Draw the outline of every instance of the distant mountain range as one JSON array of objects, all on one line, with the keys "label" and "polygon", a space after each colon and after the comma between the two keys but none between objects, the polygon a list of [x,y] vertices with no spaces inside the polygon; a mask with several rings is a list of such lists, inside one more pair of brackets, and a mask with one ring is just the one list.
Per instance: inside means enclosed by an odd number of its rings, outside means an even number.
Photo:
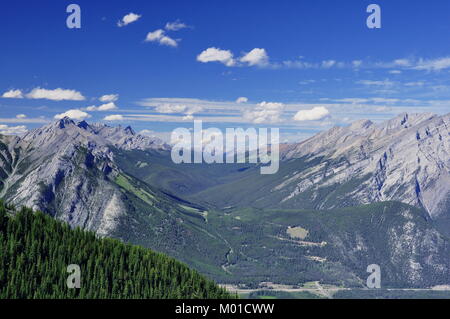
[{"label": "distant mountain range", "polygon": [[282,159],[279,172],[273,175],[261,175],[257,164],[209,165],[188,164],[176,165],[170,159],[170,146],[160,140],[137,134],[129,127],[117,127],[73,121],[66,118],[30,132],[22,137],[0,136],[0,197],[11,203],[41,210],[72,225],[95,231],[102,236],[114,237],[161,251],[181,260],[213,278],[225,283],[243,283],[254,286],[266,281],[293,284],[317,280],[338,285],[361,286],[365,283],[367,265],[377,263],[382,267],[384,284],[394,287],[423,287],[450,283],[450,130],[450,115],[439,116],[431,114],[403,114],[391,120],[380,124],[360,120],[347,127],[335,127],[298,144],[282,145]]}]

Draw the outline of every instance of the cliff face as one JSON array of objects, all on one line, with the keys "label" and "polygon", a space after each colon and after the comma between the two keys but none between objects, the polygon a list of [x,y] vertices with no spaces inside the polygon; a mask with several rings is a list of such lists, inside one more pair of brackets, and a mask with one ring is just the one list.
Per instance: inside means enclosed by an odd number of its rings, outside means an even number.
[{"label": "cliff face", "polygon": [[130,128],[115,128],[99,125],[90,125],[85,122],[76,123],[66,118],[30,132],[21,138],[15,137],[1,137],[2,149],[2,188],[0,196],[17,205],[22,205],[47,212],[72,225],[96,231],[103,235],[107,235],[113,231],[120,216],[126,210],[123,201],[123,193],[114,181],[121,170],[115,165],[111,147],[126,149],[166,149],[168,146],[159,141],[135,134]]},{"label": "cliff face", "polygon": [[342,193],[336,202],[323,202],[320,208],[331,208],[339,206],[339,198],[363,204],[381,201],[395,200],[426,209],[433,219],[446,214],[450,214],[450,115],[438,116],[431,114],[403,114],[393,119],[378,125],[368,121],[358,121],[347,127],[338,127],[319,134],[304,142],[287,147],[283,155],[284,160],[306,157],[310,159],[323,157],[319,164],[286,178],[275,187],[275,191],[290,190],[282,201],[288,201],[309,189],[314,197],[318,188],[341,185],[353,180],[360,180],[358,184]]}]

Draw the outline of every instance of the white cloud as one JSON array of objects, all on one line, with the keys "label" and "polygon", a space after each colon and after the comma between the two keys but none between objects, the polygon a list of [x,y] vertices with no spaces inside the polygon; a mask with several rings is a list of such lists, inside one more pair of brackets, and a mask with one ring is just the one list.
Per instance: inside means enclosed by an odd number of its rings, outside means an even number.
[{"label": "white cloud", "polygon": [[115,104],[114,102],[109,102],[111,103],[108,103],[101,105],[98,107],[98,111],[106,111],[113,110],[118,108]]},{"label": "white cloud", "polygon": [[390,81],[386,79],[386,80],[379,81],[367,80],[362,80],[357,82],[357,83],[362,84],[368,86],[375,86],[388,87],[392,87],[394,84],[394,82]]},{"label": "white cloud", "polygon": [[17,114],[16,117],[18,119],[23,119],[27,117],[25,114]]},{"label": "white cloud", "polygon": [[450,57],[444,57],[446,58],[441,58],[430,60],[426,60],[420,59],[416,66],[413,67],[413,69],[418,70],[435,71],[439,71],[450,68]]},{"label": "white cloud", "polygon": [[425,83],[424,81],[417,81],[415,82],[411,82],[405,83],[405,86],[410,87],[422,87],[426,84]]},{"label": "white cloud", "polygon": [[358,104],[366,103],[370,100],[363,98],[345,98],[341,99],[338,99],[334,101],[345,103]]},{"label": "white cloud", "polygon": [[212,47],[207,49],[200,53],[197,57],[197,61],[204,63],[213,62],[219,62],[224,64],[227,66],[231,66],[235,65],[235,63],[232,52],[228,50],[222,50],[218,48]]},{"label": "white cloud", "polygon": [[265,49],[258,48],[254,48],[254,49],[244,55],[240,60],[241,62],[246,63],[250,66],[264,66],[268,65],[269,58],[265,50]]},{"label": "white cloud", "polygon": [[188,27],[189,26],[183,23],[178,20],[177,21],[171,22],[166,23],[165,28],[166,30],[171,31],[177,31]]},{"label": "white cloud", "polygon": [[321,69],[342,68],[349,67],[353,68],[357,68],[362,65],[362,61],[354,61],[351,63],[340,62],[335,60],[324,60],[320,62],[312,62],[302,61],[303,57],[298,58],[300,59],[294,60],[287,60],[280,63],[274,63],[269,65],[275,69],[283,68],[290,69]]},{"label": "white cloud", "polygon": [[90,106],[85,109],[88,111],[108,111],[118,109],[114,102],[110,102],[99,106],[98,107],[94,106]]},{"label": "white cloud", "polygon": [[189,105],[173,103],[156,103],[154,106],[156,112],[166,114],[182,113],[186,115],[183,118],[183,120],[192,120],[193,118],[193,114],[203,111],[203,107],[199,105]]},{"label": "white cloud", "polygon": [[118,94],[110,94],[108,95],[104,95],[99,98],[100,101],[103,102],[114,102],[118,100],[119,96]]},{"label": "white cloud", "polygon": [[26,95],[27,98],[32,99],[46,99],[56,101],[68,100],[73,101],[81,101],[86,99],[80,92],[74,90],[70,90],[58,88],[53,90],[43,89],[38,87],[34,89]]},{"label": "white cloud", "polygon": [[181,119],[184,121],[192,121],[194,118],[195,117],[191,114],[189,114],[185,116]]},{"label": "white cloud", "polygon": [[327,61],[322,61],[321,67],[325,69],[327,69],[331,68],[336,65],[337,62],[334,60],[325,60]]},{"label": "white cloud", "polygon": [[176,104],[165,103],[156,106],[155,109],[156,112],[168,114],[173,113],[183,113],[187,110],[187,106],[186,105]]},{"label": "white cloud", "polygon": [[378,112],[388,112],[392,110],[392,108],[384,106],[382,106],[375,108],[375,111]]},{"label": "white cloud", "polygon": [[298,83],[301,85],[305,85],[312,84],[316,82],[316,80],[303,80]]},{"label": "white cloud", "polygon": [[178,45],[177,41],[173,39],[166,35],[165,36],[165,31],[161,29],[158,29],[158,30],[151,32],[148,33],[146,38],[145,41],[148,42],[156,42],[160,44],[160,45],[164,45],[173,47],[177,47]]},{"label": "white cloud", "polygon": [[55,115],[54,118],[57,119],[63,119],[64,117],[68,117],[72,119],[79,120],[83,120],[91,117],[89,114],[83,111],[76,109],[72,109],[63,113]]},{"label": "white cloud", "polygon": [[379,103],[392,104],[397,103],[401,100],[393,98],[372,98],[371,101],[373,101],[375,103]]},{"label": "white cloud", "polygon": [[318,67],[314,64],[309,62],[307,62],[300,60],[286,60],[288,61],[283,61],[282,63],[279,67],[287,68],[290,69],[290,68],[295,69],[305,69],[316,68]]},{"label": "white cloud", "polygon": [[310,121],[321,120],[327,117],[330,113],[327,108],[323,107],[314,107],[313,109],[307,110],[302,110],[296,113],[294,117],[294,120],[299,121]]},{"label": "white cloud", "polygon": [[239,97],[238,99],[237,97],[236,103],[240,104],[242,103],[246,103],[248,102],[248,98],[246,97]]},{"label": "white cloud", "polygon": [[18,90],[10,90],[4,93],[3,92],[2,98],[10,98],[21,99],[23,98],[23,94],[21,90],[17,89]]},{"label": "white cloud", "polygon": [[253,110],[248,111],[244,111],[243,116],[245,119],[256,124],[267,123],[276,123],[280,121],[280,117],[283,111],[284,104],[280,103],[268,102],[262,102],[257,105]]},{"label": "white cloud", "polygon": [[398,66],[407,67],[411,65],[413,63],[408,59],[398,59],[394,61],[394,64]]},{"label": "white cloud", "polygon": [[124,117],[121,115],[108,115],[110,116],[106,116],[103,120],[108,121],[120,121],[124,120]]},{"label": "white cloud", "polygon": [[390,70],[389,73],[392,74],[396,75],[401,74],[402,74],[402,71],[398,70]]},{"label": "white cloud", "polygon": [[134,22],[135,22],[142,16],[134,13],[130,13],[126,15],[119,21],[118,21],[117,25],[120,27],[122,27]]},{"label": "white cloud", "polygon": [[42,124],[51,122],[43,116],[41,116],[37,118],[16,118],[18,117],[10,118],[0,118],[0,123],[33,123],[33,124],[37,123]]},{"label": "white cloud", "polygon": [[0,134],[5,135],[19,135],[24,134],[28,131],[26,126],[17,126],[11,127],[7,125],[0,124]]}]

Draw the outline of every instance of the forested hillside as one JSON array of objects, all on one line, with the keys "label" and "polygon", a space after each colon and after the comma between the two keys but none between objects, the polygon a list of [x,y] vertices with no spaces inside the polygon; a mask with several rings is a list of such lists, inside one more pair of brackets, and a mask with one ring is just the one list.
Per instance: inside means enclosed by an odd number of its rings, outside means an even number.
[{"label": "forested hillside", "polygon": [[[47,215],[24,208],[18,211],[0,202],[0,299],[9,298],[230,298],[227,292],[185,265],[171,258],[144,248],[125,244],[117,240],[99,238],[93,233],[77,229],[71,229],[68,225],[55,220]],[[66,282],[69,275],[66,267],[71,264],[78,264],[81,269],[81,289],[69,289]]]}]

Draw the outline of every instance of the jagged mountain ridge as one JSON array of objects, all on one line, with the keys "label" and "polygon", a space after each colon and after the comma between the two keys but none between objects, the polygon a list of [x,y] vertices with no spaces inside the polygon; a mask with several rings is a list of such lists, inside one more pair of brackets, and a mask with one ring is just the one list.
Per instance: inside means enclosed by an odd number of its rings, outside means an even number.
[{"label": "jagged mountain ridge", "polygon": [[281,162],[279,171],[276,175],[261,176],[257,168],[250,168],[235,178],[194,194],[192,198],[208,201],[220,207],[233,206],[241,207],[311,209],[331,209],[361,205],[385,201],[399,201],[426,210],[432,219],[450,218],[450,114],[440,116],[432,114],[405,114],[385,122],[377,124],[367,120],[361,120],[345,127],[336,127],[318,134],[300,143],[283,145],[280,149]]},{"label": "jagged mountain ridge", "polygon": [[[129,142],[135,135],[131,128],[115,128],[64,119],[19,137],[1,136],[0,141],[1,166],[0,175],[2,189],[0,197],[19,206],[23,205],[42,210],[70,224],[94,231],[99,235],[113,237],[168,253],[222,282],[243,282],[252,283],[270,280],[293,284],[322,278],[334,283],[343,280],[349,284],[360,284],[364,275],[366,262],[380,262],[389,257],[386,267],[393,285],[425,286],[448,282],[448,240],[435,229],[422,211],[405,205],[385,204],[339,210],[334,208],[350,205],[320,199],[312,200],[308,211],[262,210],[208,209],[163,193],[155,181],[168,172],[163,163],[171,160],[167,146],[146,148],[138,143]],[[235,170],[233,179],[241,186],[225,185],[235,193],[249,198],[249,206],[274,207],[285,205],[289,208],[299,208],[297,198],[304,200],[305,195],[301,193],[288,200],[284,200],[297,185],[295,179],[278,190],[275,188],[298,174],[308,174],[319,166],[319,176],[346,161],[326,153],[337,139],[330,138],[329,145],[302,153],[292,145],[285,148],[279,174],[264,177],[254,165]],[[307,243],[298,243],[286,234],[288,227],[305,226],[312,234]],[[198,183],[198,176],[204,175],[204,166],[171,166],[170,178],[179,171],[190,172],[192,181]],[[358,122],[352,126],[360,134],[347,134],[346,141],[365,139],[363,132],[375,124],[368,122]],[[227,198],[228,194],[213,187],[212,191],[229,206],[234,203]],[[389,241],[386,255],[374,260],[374,252],[385,246],[384,237]],[[160,175],[147,180],[144,174],[161,170]],[[380,225],[379,237],[374,238],[373,228]],[[297,273],[289,273],[294,261]],[[385,129],[396,131],[394,122]],[[219,164],[215,169],[228,174]],[[338,218],[343,211],[348,213],[348,217]],[[333,227],[342,222],[342,231]],[[353,148],[349,146],[347,154],[353,154]],[[319,244],[324,240],[329,243],[323,247]],[[343,197],[356,190],[352,187]],[[158,145],[148,140],[145,145]],[[314,210],[321,205],[327,210]],[[349,233],[354,233],[355,237],[347,238]],[[206,195],[203,202],[210,200]],[[254,191],[261,185],[265,187]]]},{"label": "jagged mountain ridge", "polygon": [[120,127],[114,128],[99,124],[90,125],[84,121],[77,123],[67,117],[58,121],[32,131],[21,137],[1,137],[2,164],[0,197],[14,204],[44,211],[54,215],[74,226],[78,226],[95,231],[102,235],[109,235],[114,229],[116,221],[126,209],[123,199],[123,194],[113,179],[121,175],[121,171],[114,162],[113,148],[140,149],[160,151],[167,150],[168,146],[160,141],[136,134],[128,127],[124,129]]},{"label": "jagged mountain ridge", "polygon": [[317,135],[301,143],[289,146],[282,155],[285,160],[304,157],[313,158],[322,157],[326,158],[319,165],[289,177],[274,188],[275,192],[291,184],[296,186],[282,201],[287,201],[308,189],[312,189],[345,183],[352,179],[364,179],[363,183],[342,196],[349,197],[362,204],[383,201],[395,200],[426,209],[433,218],[450,212],[450,114],[440,116],[432,114],[408,114],[404,113],[389,121],[379,124],[364,120],[356,122],[347,127],[337,127]]}]

